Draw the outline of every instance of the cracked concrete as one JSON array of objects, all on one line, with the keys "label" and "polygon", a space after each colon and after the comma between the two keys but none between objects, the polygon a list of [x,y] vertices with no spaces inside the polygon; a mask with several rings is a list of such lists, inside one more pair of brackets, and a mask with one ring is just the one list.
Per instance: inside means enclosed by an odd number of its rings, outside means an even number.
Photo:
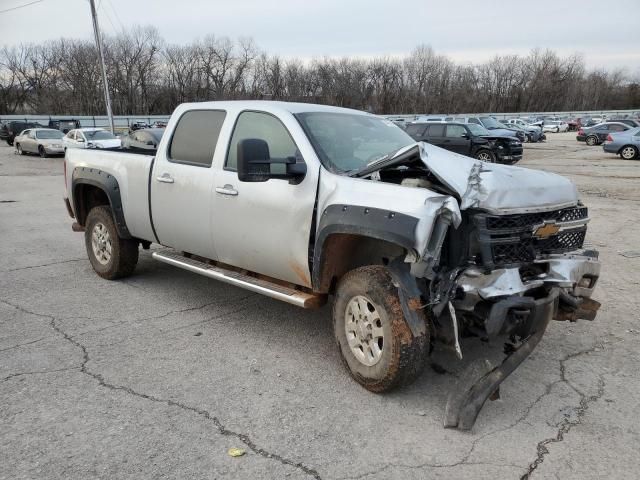
[{"label": "cracked concrete", "polygon": [[[640,212],[629,207],[639,203],[637,162],[625,162],[576,144],[569,135],[549,135],[550,141],[540,148],[528,145],[523,164],[570,175],[582,192],[606,191],[608,196],[587,197],[593,219],[587,241],[600,250],[605,268],[597,290],[603,308],[595,322],[553,323],[535,353],[502,385],[502,399],[487,403],[470,433],[442,429],[442,416],[449,387],[462,367],[453,356],[437,349],[432,360],[442,368],[428,370],[413,386],[384,396],[374,395],[355,385],[342,368],[330,333],[329,308],[309,312],[159,264],[143,251],[135,275],[123,281],[106,282],[95,275],[86,261],[81,235],[72,232],[62,201],[61,159],[20,158],[0,146],[1,196],[17,201],[0,205],[0,427],[0,478],[280,478],[365,479],[484,478],[488,479],[555,478],[627,478],[635,476],[640,429],[637,411],[640,336],[629,332],[638,330],[638,259],[626,259],[617,252],[634,249],[640,234]],[[246,456],[231,459],[226,452],[229,447],[246,448]],[[483,345],[464,345],[469,357],[482,352]]]}]

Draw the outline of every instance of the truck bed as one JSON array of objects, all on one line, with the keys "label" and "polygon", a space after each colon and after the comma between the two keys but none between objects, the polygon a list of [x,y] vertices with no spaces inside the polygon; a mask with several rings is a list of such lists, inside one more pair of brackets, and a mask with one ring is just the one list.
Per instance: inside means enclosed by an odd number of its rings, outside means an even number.
[{"label": "truck bed", "polygon": [[81,167],[98,169],[115,177],[118,182],[121,196],[124,216],[131,235],[137,238],[150,241],[155,241],[150,219],[149,192],[149,178],[154,159],[153,155],[147,155],[136,153],[124,153],[120,151],[110,151],[98,149],[67,149],[65,157],[66,161],[67,185],[67,190],[72,197],[72,182],[74,170]]}]

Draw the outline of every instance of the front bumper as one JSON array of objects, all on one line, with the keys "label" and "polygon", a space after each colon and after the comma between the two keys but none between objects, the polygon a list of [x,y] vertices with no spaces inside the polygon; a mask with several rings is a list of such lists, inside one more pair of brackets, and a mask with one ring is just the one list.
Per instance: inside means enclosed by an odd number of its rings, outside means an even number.
[{"label": "front bumper", "polygon": [[457,285],[460,292],[459,298],[454,302],[454,307],[458,310],[469,312],[473,311],[480,302],[492,302],[502,298],[514,296],[527,296],[527,293],[542,287],[551,288],[557,287],[574,297],[590,298],[600,275],[600,264],[596,251],[584,251],[579,254],[560,254],[550,255],[535,260],[534,264],[541,267],[545,271],[536,277],[525,280],[522,279],[519,268],[504,268],[485,273],[474,267],[468,268],[459,275]]},{"label": "front bumper", "polygon": [[577,141],[582,141],[582,142],[586,141],[586,136],[582,135],[577,135],[576,138]]},{"label": "front bumper", "polygon": [[44,146],[45,151],[47,154],[56,155],[60,154],[60,155],[64,154],[64,147],[60,146],[61,147],[48,146]]}]

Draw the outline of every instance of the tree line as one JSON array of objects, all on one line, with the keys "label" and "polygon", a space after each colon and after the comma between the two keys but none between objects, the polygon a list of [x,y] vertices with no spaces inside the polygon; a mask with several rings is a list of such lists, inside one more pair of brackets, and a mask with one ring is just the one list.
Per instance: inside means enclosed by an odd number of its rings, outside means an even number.
[{"label": "tree line", "polygon": [[[562,57],[550,50],[533,50],[526,56],[498,55],[489,61],[477,64],[459,64],[425,46],[418,46],[406,57],[346,58],[319,58],[308,61],[288,59],[261,51],[252,40],[244,38],[234,40],[212,36],[186,45],[167,44],[154,27],[136,27],[104,39],[106,67],[114,114],[128,115],[167,114],[182,102],[231,99],[269,99],[320,103],[353,108],[384,114],[599,110],[640,108],[640,80],[629,78],[623,70],[588,70],[580,55]],[[0,49],[0,114],[46,114],[103,115],[105,111],[101,77],[96,47],[93,41],[61,39],[40,44],[25,44]]]}]

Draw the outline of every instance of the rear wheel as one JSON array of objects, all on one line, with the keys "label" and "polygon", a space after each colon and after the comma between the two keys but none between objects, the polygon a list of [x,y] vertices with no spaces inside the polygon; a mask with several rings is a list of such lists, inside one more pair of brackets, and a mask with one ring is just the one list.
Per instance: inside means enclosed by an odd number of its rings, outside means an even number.
[{"label": "rear wheel", "polygon": [[129,276],[134,270],[138,260],[138,241],[119,238],[111,210],[108,206],[100,206],[92,208],[88,215],[85,226],[85,245],[90,262],[95,272],[100,276],[108,280]]},{"label": "rear wheel", "polygon": [[638,158],[639,152],[638,153],[638,148],[632,145],[628,145],[624,147],[620,150],[620,154],[621,158],[628,160],[632,160]]},{"label": "rear wheel", "polygon": [[475,156],[476,159],[484,161],[491,163],[495,163],[496,159],[496,157],[494,153],[489,150],[484,149],[478,151]]},{"label": "rear wheel", "polygon": [[589,146],[594,146],[598,144],[599,142],[598,137],[591,135],[593,136],[588,136],[586,139],[586,144]]},{"label": "rear wheel", "polygon": [[414,336],[404,317],[398,293],[398,288],[393,285],[392,278],[388,270],[381,266],[364,266],[351,271],[344,275],[338,284],[333,309],[334,333],[343,362],[352,377],[365,388],[374,392],[384,392],[399,386],[412,383],[422,372],[429,354],[429,329],[424,335]]},{"label": "rear wheel", "polygon": [[16,150],[19,156],[20,155],[24,155],[24,153],[20,144],[18,143],[16,143]]},{"label": "rear wheel", "polygon": [[38,150],[40,157],[45,158],[48,156],[43,146],[42,145],[38,147]]}]

